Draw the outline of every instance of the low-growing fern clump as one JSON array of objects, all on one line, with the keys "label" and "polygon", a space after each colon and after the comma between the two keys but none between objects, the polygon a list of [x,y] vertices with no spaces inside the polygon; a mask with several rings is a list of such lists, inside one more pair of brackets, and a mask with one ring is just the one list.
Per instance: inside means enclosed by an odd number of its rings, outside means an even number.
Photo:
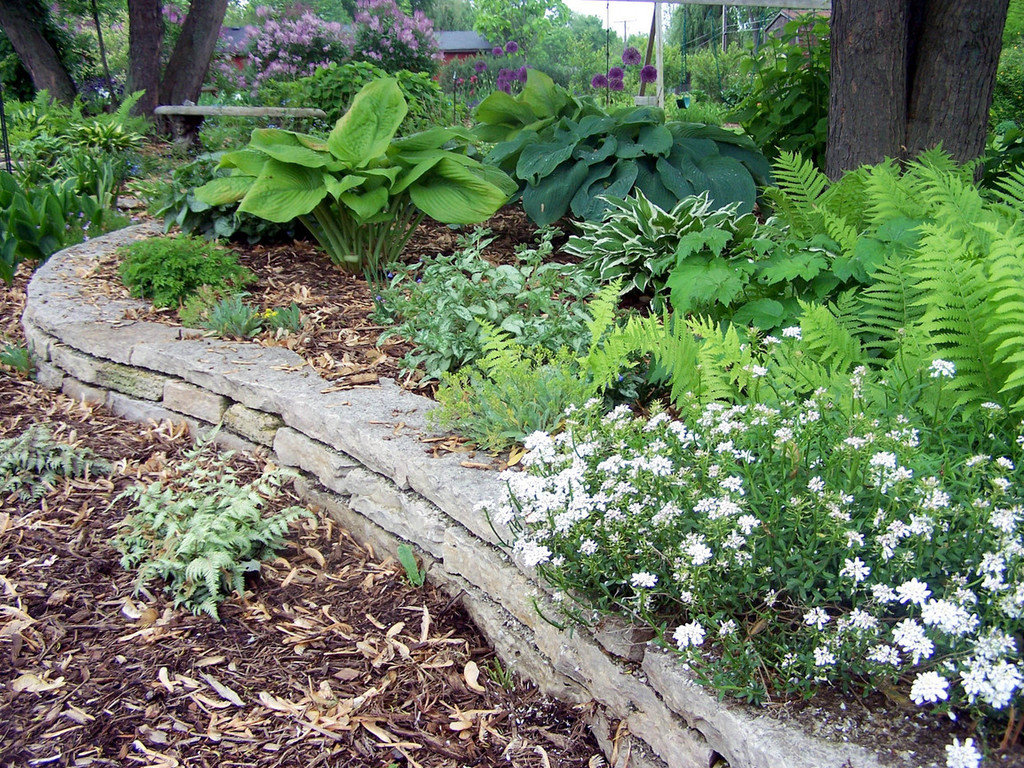
[{"label": "low-growing fern clump", "polygon": [[25,500],[40,497],[54,488],[60,478],[85,478],[107,474],[110,470],[110,465],[86,447],[66,443],[55,439],[49,429],[44,426],[34,425],[18,436],[0,441],[0,500],[13,492]]},{"label": "low-growing fern clump", "polygon": [[288,507],[268,515],[263,509],[279,497],[286,474],[283,470],[267,471],[255,482],[243,483],[223,456],[211,460],[205,455],[208,447],[201,445],[188,454],[173,478],[131,487],[122,495],[134,502],[134,511],[123,520],[113,545],[122,553],[121,563],[124,568],[137,571],[136,587],[143,587],[156,578],[162,580],[176,607],[182,606],[197,614],[203,612],[217,619],[219,604],[231,594],[243,594],[245,573],[258,572],[262,561],[274,555],[284,542],[290,523],[311,513],[300,507]]}]

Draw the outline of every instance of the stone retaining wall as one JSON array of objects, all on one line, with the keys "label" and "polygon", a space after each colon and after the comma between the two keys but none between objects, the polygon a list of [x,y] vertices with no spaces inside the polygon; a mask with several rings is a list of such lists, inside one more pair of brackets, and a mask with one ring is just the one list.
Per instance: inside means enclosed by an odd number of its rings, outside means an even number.
[{"label": "stone retaining wall", "polygon": [[358,539],[392,554],[400,543],[410,543],[422,557],[432,579],[460,599],[505,663],[554,697],[589,706],[591,724],[610,761],[619,767],[709,768],[723,757],[731,768],[869,768],[879,764],[868,751],[852,745],[827,742],[752,710],[726,705],[693,683],[671,656],[612,621],[594,630],[560,630],[543,619],[537,608],[553,616],[557,613],[528,571],[511,562],[479,506],[497,498],[501,490],[495,474],[464,468],[458,456],[431,457],[428,445],[417,439],[425,429],[424,413],[435,405],[384,380],[379,387],[334,392],[297,354],[283,349],[200,337],[198,333],[159,324],[125,319],[138,302],[95,298],[84,289],[95,254],[159,232],[154,225],[139,225],[60,252],[40,268],[30,282],[23,325],[38,368],[38,382],[76,398],[106,405],[113,413],[138,422],[167,419],[188,424],[194,435],[220,425],[216,440],[225,447],[271,451],[278,463],[300,470],[297,486],[306,500],[327,510]]}]

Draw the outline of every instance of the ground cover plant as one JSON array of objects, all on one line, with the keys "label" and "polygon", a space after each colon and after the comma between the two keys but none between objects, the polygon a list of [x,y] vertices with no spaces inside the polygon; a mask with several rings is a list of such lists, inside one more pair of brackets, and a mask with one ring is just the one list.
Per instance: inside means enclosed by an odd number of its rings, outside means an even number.
[{"label": "ground cover plant", "polygon": [[396,259],[423,215],[444,223],[475,223],[490,217],[506,200],[515,187],[503,173],[467,157],[468,135],[460,129],[436,128],[398,140],[394,137],[408,110],[406,101],[394,78],[383,78],[367,84],[354,99],[348,112],[338,121],[327,139],[273,129],[256,130],[247,149],[223,155],[221,165],[232,169],[232,176],[215,179],[197,190],[197,198],[214,206],[238,202],[238,210],[280,223],[298,219],[323,246],[332,262],[345,270],[377,276],[382,266]]}]

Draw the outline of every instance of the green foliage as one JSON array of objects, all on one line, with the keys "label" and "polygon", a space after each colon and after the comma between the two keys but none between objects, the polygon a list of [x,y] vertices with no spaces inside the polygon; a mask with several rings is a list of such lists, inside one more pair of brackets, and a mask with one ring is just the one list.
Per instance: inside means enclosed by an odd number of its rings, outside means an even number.
[{"label": "green foliage", "polygon": [[1000,124],[989,134],[982,160],[983,171],[982,186],[990,188],[994,185],[996,181],[1013,171],[1024,167],[1024,130],[1016,122],[1005,122]]},{"label": "green foliage", "polygon": [[263,328],[264,319],[257,310],[245,303],[241,295],[235,295],[220,299],[205,312],[205,316],[199,325],[223,337],[248,339],[258,334]]},{"label": "green foliage", "polygon": [[742,66],[745,73],[752,72],[750,91],[732,114],[744,130],[770,159],[775,159],[782,151],[800,153],[811,158],[818,168],[824,167],[825,146],[827,137],[830,72],[830,49],[828,24],[824,19],[804,16],[785,25],[783,37],[770,39],[756,57],[744,60]]},{"label": "green foliage", "polygon": [[742,46],[735,44],[730,45],[727,51],[722,52],[714,40],[712,44],[691,52],[687,52],[686,62],[690,75],[690,90],[705,94],[710,101],[720,104],[735,104],[745,96],[750,86],[750,73],[745,71],[744,62],[750,58],[751,52]]},{"label": "green foliage", "polygon": [[56,440],[45,426],[34,424],[17,437],[0,440],[0,497],[17,492],[22,499],[38,498],[54,488],[58,478],[87,478],[91,475],[105,475],[111,470],[108,463],[96,457],[90,449]]},{"label": "green foliage", "polygon": [[14,175],[0,171],[0,278],[9,284],[19,263],[24,260],[44,261],[56,251],[112,228],[121,220],[107,209],[112,199],[112,179],[109,166],[102,166],[89,191],[81,191],[83,184],[76,176],[38,186],[22,186]]},{"label": "green foliage", "polygon": [[475,117],[482,125],[479,135],[500,140],[487,157],[487,161],[511,173],[519,184],[524,210],[539,225],[551,224],[569,212],[581,219],[597,220],[608,207],[606,197],[624,197],[636,188],[659,207],[670,209],[684,197],[705,192],[718,207],[736,202],[745,211],[753,210],[758,184],[766,184],[771,168],[748,138],[719,127],[688,123],[666,123],[663,111],[649,107],[628,108],[603,115],[593,105],[577,101],[543,74],[531,71],[523,92],[516,97],[497,91],[478,106]]},{"label": "green foliage", "polygon": [[426,570],[421,569],[410,546],[406,544],[398,545],[397,552],[397,556],[401,565],[403,566],[407,579],[411,586],[418,588],[423,586],[426,581]]},{"label": "green foliage", "polygon": [[172,237],[151,238],[135,242],[120,251],[122,259],[120,270],[122,280],[135,296],[148,299],[157,307],[170,307],[177,306],[204,285],[223,291],[229,287],[238,288],[254,280],[250,272],[238,264],[233,252],[202,239],[187,235]]},{"label": "green foliage", "polygon": [[0,346],[0,366],[5,366],[24,377],[27,378],[32,374],[34,367],[31,355],[27,347],[21,344],[15,344],[7,342]]},{"label": "green foliage", "polygon": [[293,302],[287,307],[270,309],[262,313],[262,320],[265,325],[276,332],[291,333],[297,333],[302,329],[303,319],[298,305]]},{"label": "green foliage", "polygon": [[381,341],[396,335],[412,341],[414,349],[402,363],[410,368],[422,366],[431,380],[480,358],[483,351],[483,323],[490,323],[517,340],[552,351],[564,346],[579,351],[587,344],[583,300],[594,291],[594,282],[578,270],[547,261],[553,250],[554,229],[543,231],[538,247],[520,246],[517,252],[518,264],[493,265],[484,258],[484,249],[492,241],[487,230],[478,230],[459,239],[459,248],[454,254],[424,259],[420,264],[398,269],[380,295],[380,311],[384,319],[395,323],[395,328],[382,334]]},{"label": "green foliage", "polygon": [[164,219],[165,232],[176,226],[188,234],[199,234],[209,239],[239,238],[251,243],[292,237],[294,228],[289,224],[278,224],[237,210],[237,202],[214,205],[201,201],[196,195],[195,189],[213,180],[228,176],[230,172],[218,167],[222,153],[201,155],[192,161],[178,166],[172,171],[170,183],[162,188],[151,200],[149,209],[151,214]]},{"label": "green foliage", "polygon": [[394,135],[408,112],[407,102],[394,78],[382,78],[365,85],[327,139],[275,129],[255,130],[248,148],[223,155],[220,166],[233,169],[230,177],[212,180],[196,191],[199,199],[213,206],[239,202],[239,210],[282,224],[298,218],[326,250],[331,261],[346,271],[376,273],[381,265],[395,260],[424,214],[442,223],[475,223],[490,217],[514,190],[514,184],[501,172],[466,157],[471,137],[461,129],[436,128],[398,140]]},{"label": "green foliage", "polygon": [[[363,87],[374,80],[387,77],[389,73],[370,62],[361,61],[338,64],[333,62],[308,76],[289,81],[269,80],[260,91],[261,102],[267,105],[301,107],[315,105],[327,112],[327,120],[331,125],[343,116],[354,98]],[[398,136],[424,130],[444,121],[447,116],[444,98],[439,84],[426,73],[401,70],[393,75],[410,108],[398,130]]]},{"label": "green foliage", "polygon": [[510,41],[516,41],[525,51],[529,51],[550,27],[552,22],[548,17],[549,3],[544,0],[474,0],[473,6],[475,10],[474,29],[494,45],[503,46]]},{"label": "green foliage", "polygon": [[222,460],[213,463],[203,459],[203,444],[188,454],[175,477],[129,488],[121,497],[134,501],[134,510],[122,522],[112,544],[122,553],[121,564],[125,569],[138,571],[136,586],[141,588],[156,578],[165,581],[165,591],[174,597],[174,605],[218,618],[218,605],[232,593],[243,594],[245,573],[258,572],[262,561],[271,557],[283,545],[290,523],[311,513],[299,507],[289,507],[271,515],[264,515],[264,506],[276,499],[287,474],[279,470],[265,473],[255,482],[241,484],[232,468]]},{"label": "green foliage", "polygon": [[996,126],[1007,121],[1020,122],[1024,117],[1024,41],[1017,40],[1013,45],[1005,46],[1001,52],[993,92],[993,96],[989,114],[989,125]]}]

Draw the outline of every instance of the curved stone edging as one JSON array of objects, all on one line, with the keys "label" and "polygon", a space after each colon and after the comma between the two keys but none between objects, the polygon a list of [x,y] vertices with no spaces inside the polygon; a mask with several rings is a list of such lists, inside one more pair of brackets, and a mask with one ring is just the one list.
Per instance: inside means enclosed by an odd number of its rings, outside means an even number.
[{"label": "curved stone edging", "polygon": [[638,641],[630,629],[607,621],[595,630],[559,630],[539,616],[537,605],[555,615],[547,595],[524,569],[511,562],[478,506],[497,499],[502,489],[495,475],[464,468],[455,455],[433,459],[418,437],[426,429],[424,414],[436,404],[384,380],[379,387],[336,392],[293,352],[252,343],[203,338],[166,325],[126,319],[126,311],[141,306],[133,300],[91,300],[83,288],[95,256],[132,241],[161,233],[158,226],[144,223],[57,253],[38,269],[30,282],[22,324],[38,366],[38,382],[74,397],[103,404],[120,416],[139,422],[168,419],[187,423],[193,435],[221,424],[216,440],[226,447],[270,450],[280,464],[299,469],[298,491],[309,502],[325,508],[358,539],[393,553],[401,542],[416,547],[432,579],[460,598],[505,663],[534,682],[547,694],[576,703],[592,702],[590,724],[607,755],[618,754],[617,766],[709,768],[720,755],[734,768],[877,768],[879,761],[862,747],[825,741],[750,710],[722,703],[692,681],[668,653]]}]

